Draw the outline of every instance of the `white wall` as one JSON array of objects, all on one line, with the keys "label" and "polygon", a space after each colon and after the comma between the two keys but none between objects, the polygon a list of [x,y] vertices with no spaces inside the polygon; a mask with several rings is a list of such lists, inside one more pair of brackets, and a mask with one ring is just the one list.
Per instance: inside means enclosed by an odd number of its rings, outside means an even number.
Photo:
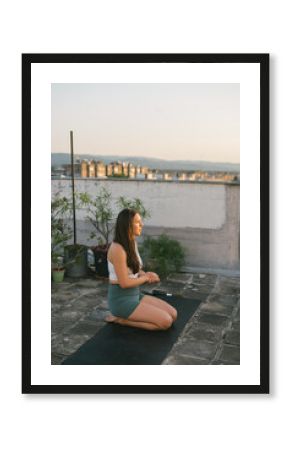
[{"label": "white wall", "polygon": [[[224,225],[226,217],[226,192],[225,185],[217,185],[181,182],[141,181],[129,180],[131,181],[107,180],[79,179],[75,181],[75,188],[76,192],[87,192],[93,195],[100,191],[101,187],[108,189],[112,194],[113,201],[117,200],[118,197],[123,196],[127,198],[140,198],[151,213],[151,217],[145,220],[149,226],[164,226],[172,228],[186,228],[219,229]],[[52,194],[58,191],[67,196],[71,196],[71,185],[69,180],[52,180]],[[78,214],[79,218],[84,218],[84,211]]]},{"label": "white wall", "polygon": [[[195,266],[208,268],[239,269],[239,185],[186,182],[137,181],[81,179],[76,179],[75,184],[75,192],[87,192],[94,197],[103,186],[112,193],[113,204],[120,195],[130,199],[141,198],[146,208],[150,209],[151,217],[145,220],[145,226],[143,230],[143,235],[150,235],[157,236],[164,232],[171,237],[178,240],[184,248],[186,253],[186,265],[191,267]],[[90,232],[94,230],[85,220],[86,210],[78,210],[76,214],[77,222],[77,242],[95,246],[96,241],[89,238]],[[59,192],[66,196],[71,197],[71,180],[52,180],[52,195]],[[115,206],[116,215],[121,208]]]}]

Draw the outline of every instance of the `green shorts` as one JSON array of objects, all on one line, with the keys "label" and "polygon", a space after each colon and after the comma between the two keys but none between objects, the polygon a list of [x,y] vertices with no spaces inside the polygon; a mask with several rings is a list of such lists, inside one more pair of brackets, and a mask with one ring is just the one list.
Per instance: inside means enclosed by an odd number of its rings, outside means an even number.
[{"label": "green shorts", "polygon": [[128,318],[133,312],[139,304],[144,295],[140,291],[140,287],[126,288],[122,288],[117,284],[109,284],[108,293],[108,301],[110,312],[115,316],[124,318]]}]

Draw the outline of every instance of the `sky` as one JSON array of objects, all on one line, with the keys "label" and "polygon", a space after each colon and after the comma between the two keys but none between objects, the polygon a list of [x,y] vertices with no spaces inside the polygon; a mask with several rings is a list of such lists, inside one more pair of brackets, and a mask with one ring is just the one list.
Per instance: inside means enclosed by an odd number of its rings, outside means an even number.
[{"label": "sky", "polygon": [[180,83],[144,84],[140,83],[124,84],[52,84],[51,92],[52,144],[52,153],[59,152],[70,153],[69,131],[73,130],[75,155],[89,154],[150,157],[171,160],[201,160],[205,161],[239,163],[240,131],[240,93],[239,84],[196,84]]}]

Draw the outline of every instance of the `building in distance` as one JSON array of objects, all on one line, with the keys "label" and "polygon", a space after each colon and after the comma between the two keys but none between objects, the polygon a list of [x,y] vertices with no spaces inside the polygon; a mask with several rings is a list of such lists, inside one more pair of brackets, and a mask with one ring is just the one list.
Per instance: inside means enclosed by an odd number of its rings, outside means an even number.
[{"label": "building in distance", "polygon": [[[171,170],[153,169],[146,166],[136,165],[130,162],[118,161],[113,161],[107,164],[102,161],[89,160],[80,160],[79,157],[74,165],[74,176],[84,178],[103,178],[131,179],[151,181],[160,181],[197,182],[204,182],[237,183],[241,182],[239,173],[235,172],[209,171],[195,170]],[[71,164],[64,164],[63,166],[52,167],[51,178],[64,178],[71,177]]]}]

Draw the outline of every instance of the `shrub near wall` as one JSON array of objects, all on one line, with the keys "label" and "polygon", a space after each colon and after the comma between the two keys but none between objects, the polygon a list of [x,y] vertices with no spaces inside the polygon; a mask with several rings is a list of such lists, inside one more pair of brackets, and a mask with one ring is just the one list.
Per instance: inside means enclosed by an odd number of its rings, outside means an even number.
[{"label": "shrub near wall", "polygon": [[164,234],[155,239],[147,236],[140,247],[140,252],[143,259],[146,270],[157,272],[160,277],[165,277],[173,272],[178,272],[184,264],[185,256],[184,250],[178,241],[170,238]]}]

